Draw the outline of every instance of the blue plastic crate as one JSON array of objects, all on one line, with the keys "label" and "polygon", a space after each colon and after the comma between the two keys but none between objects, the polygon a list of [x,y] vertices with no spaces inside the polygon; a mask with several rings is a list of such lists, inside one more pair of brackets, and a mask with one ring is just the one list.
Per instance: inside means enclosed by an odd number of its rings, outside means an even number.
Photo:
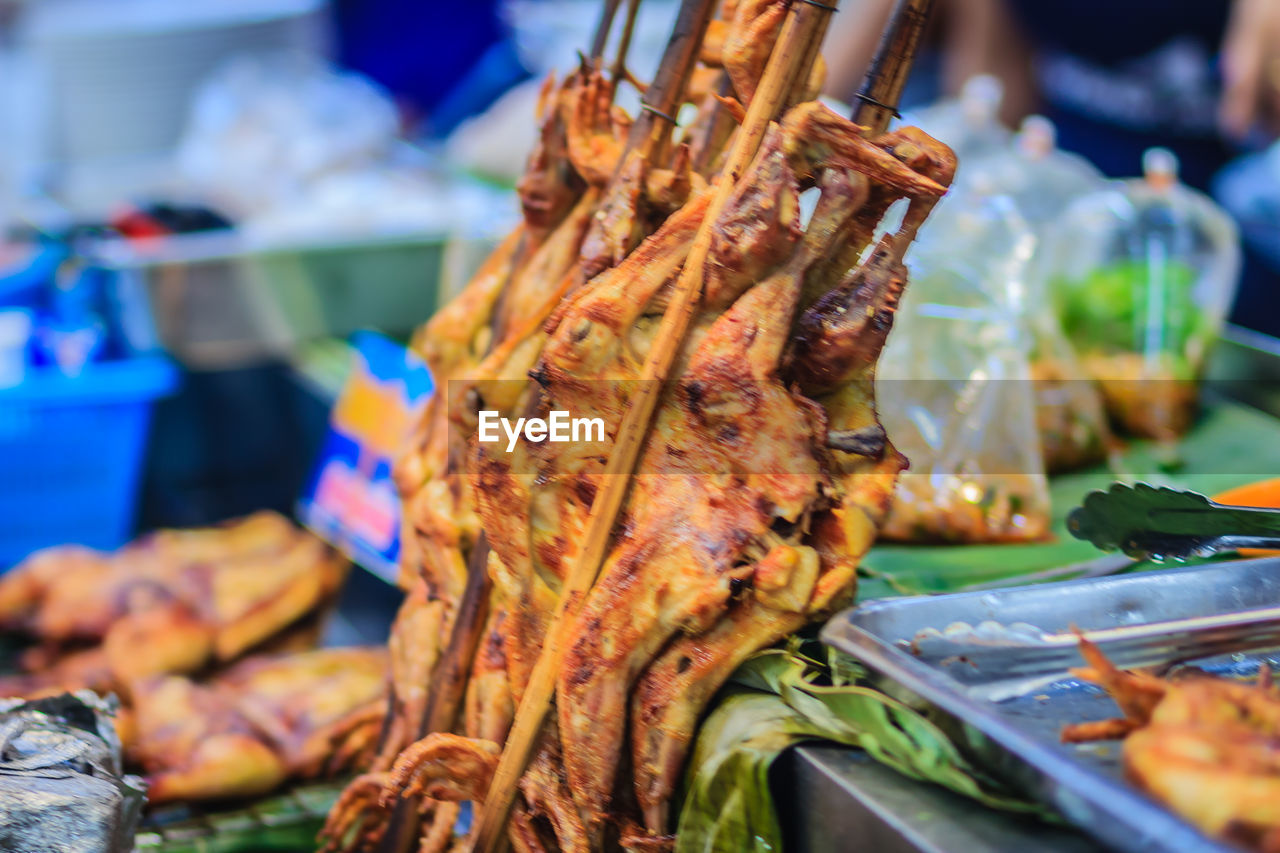
[{"label": "blue plastic crate", "polygon": [[30,370],[21,385],[0,389],[0,570],[17,562],[36,549],[64,543],[78,543],[107,550],[127,543],[132,531],[153,403],[175,387],[179,375],[174,365],[162,355],[144,355],[122,360],[92,364],[78,377],[68,377],[50,369]]}]

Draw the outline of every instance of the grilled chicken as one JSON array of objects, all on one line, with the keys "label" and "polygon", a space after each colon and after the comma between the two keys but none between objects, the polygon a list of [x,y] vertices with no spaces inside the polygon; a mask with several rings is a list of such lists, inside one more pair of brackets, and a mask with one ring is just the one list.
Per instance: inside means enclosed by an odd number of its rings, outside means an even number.
[{"label": "grilled chicken", "polygon": [[[56,548],[38,553],[0,580],[0,596],[6,628],[23,630],[41,642],[21,657],[25,673],[0,680],[0,695],[44,696],[84,688],[116,693],[124,702],[118,724],[130,755],[151,776],[151,802],[251,796],[273,789],[287,778],[313,778],[357,761],[367,763],[384,715],[388,656],[381,648],[297,652],[315,647],[319,608],[336,593],[348,566],[321,542],[275,513],[261,513],[216,528],[157,531],[110,555],[76,547]],[[187,675],[220,673],[197,681]]]},{"label": "grilled chicken", "polygon": [[314,778],[347,766],[368,751],[381,720],[386,682],[386,654],[382,649],[324,649],[281,657],[247,659],[211,682],[200,683],[175,675],[145,679],[135,684],[125,740],[129,756],[147,771],[150,802],[248,797],[269,791],[289,777]]},{"label": "grilled chicken", "polygon": [[[742,659],[853,599],[858,562],[876,534],[904,460],[878,424],[874,399],[875,366],[907,278],[902,255],[955,171],[951,150],[911,127],[869,139],[862,128],[804,97],[820,67],[794,85],[792,108],[771,125],[751,165],[740,175],[717,175],[721,152],[755,90],[787,6],[779,0],[745,0],[726,5],[702,52],[703,61],[724,71],[683,144],[640,148],[593,61],[543,98],[561,103],[565,145],[549,145],[546,118],[531,174],[574,173],[561,190],[580,192],[542,247],[563,238],[564,252],[534,271],[530,253],[509,253],[506,289],[521,288],[524,323],[501,310],[508,296],[497,298],[483,346],[451,364],[449,401],[400,470],[416,474],[405,500],[414,538],[406,575],[415,581],[392,640],[393,657],[415,661],[396,678],[396,696],[429,691],[471,558],[492,584],[457,726],[405,743],[418,720],[393,707],[386,749],[340,800],[326,829],[329,849],[358,849],[383,836],[391,806],[403,796],[417,805],[421,850],[445,850],[460,800],[483,806],[497,758],[582,541],[607,458],[671,294],[720,180],[735,183],[716,221],[695,314],[645,443],[599,577],[576,617],[556,684],[556,710],[542,731],[510,821],[510,840],[520,851],[588,851],[610,846],[660,847],[669,840],[671,799],[704,706]],[[521,441],[513,450],[472,440],[479,408],[514,416],[544,416],[553,410],[604,419],[603,439],[564,443]],[[901,228],[870,244],[891,203],[910,199]],[[798,197],[817,186],[817,211],[804,223]],[[438,552],[448,553],[448,583],[433,580]],[[448,440],[435,433],[445,421],[454,427]]]},{"label": "grilled chicken", "polygon": [[229,663],[296,626],[306,630],[305,619],[335,594],[347,572],[347,563],[319,541],[275,513],[262,513],[215,528],[156,532],[110,555],[75,547],[57,548],[37,553],[0,580],[0,609],[5,627],[30,634],[42,644],[22,659],[27,674],[0,681],[0,693],[19,696],[78,689],[113,690],[127,698],[132,683],[147,676],[195,672],[209,665]]},{"label": "grilled chicken", "polygon": [[1186,673],[1182,677],[1162,678],[1148,672],[1119,670],[1096,645],[1081,637],[1079,650],[1090,666],[1072,673],[1103,686],[1125,716],[1070,725],[1061,732],[1062,741],[1072,743],[1123,738],[1122,755],[1124,772],[1128,779],[1207,834],[1244,849],[1273,853],[1280,848],[1280,810],[1275,797],[1280,790],[1280,761],[1275,746],[1280,727],[1280,696],[1264,663],[1254,683],[1202,673]]}]

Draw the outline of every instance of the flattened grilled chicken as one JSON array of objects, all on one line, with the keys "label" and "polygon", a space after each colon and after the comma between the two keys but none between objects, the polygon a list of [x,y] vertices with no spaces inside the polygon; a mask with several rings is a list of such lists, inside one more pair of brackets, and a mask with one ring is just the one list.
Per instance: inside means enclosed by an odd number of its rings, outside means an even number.
[{"label": "flattened grilled chicken", "polygon": [[[480,535],[474,478],[461,475],[466,450],[459,441],[473,432],[477,405],[511,415],[527,405],[527,377],[548,339],[548,317],[588,276],[647,233],[692,181],[678,159],[671,170],[655,170],[647,163],[632,175],[614,175],[628,121],[609,104],[613,92],[594,65],[585,63],[558,87],[548,81],[539,110],[542,133],[519,187],[525,218],[519,237],[508,238],[458,298],[427,325],[415,341],[443,391],[430,405],[411,447],[397,466],[397,482],[406,506],[402,583],[409,592],[390,639],[394,687],[383,746],[369,771],[350,786],[332,814],[325,833],[331,850],[372,843],[385,829],[382,787],[391,783],[393,763],[418,732],[432,673],[448,640],[471,555]],[[472,737],[493,741],[505,739],[514,709],[507,654],[519,611],[503,593],[500,568],[492,569],[496,585],[488,623],[466,689],[463,729]],[[447,844],[458,809],[453,804],[424,799],[422,844]]]},{"label": "flattened grilled chicken", "polygon": [[[373,771],[388,771],[398,754],[415,736],[425,707],[430,676],[448,639],[456,605],[466,583],[468,557],[481,533],[468,481],[459,476],[462,432],[450,428],[450,418],[467,411],[471,386],[458,380],[478,374],[492,350],[511,347],[509,341],[527,325],[531,314],[546,313],[554,303],[548,282],[560,282],[577,261],[578,247],[592,211],[595,190],[589,190],[570,162],[567,113],[576,111],[577,97],[596,91],[578,79],[591,70],[586,68],[557,85],[552,77],[544,85],[539,104],[540,135],[519,188],[525,222],[497,247],[466,287],[415,335],[414,346],[431,370],[440,391],[427,407],[407,451],[396,465],[395,480],[404,502],[402,584],[408,593],[392,631],[390,643],[393,686],[387,731]],[[502,363],[490,358],[485,371],[502,371]]]},{"label": "flattened grilled chicken", "polygon": [[[0,685],[5,695],[43,693],[84,688],[115,691],[125,696],[134,680],[153,675],[194,672],[211,663],[228,663],[301,621],[337,592],[348,564],[317,539],[275,513],[262,513],[219,527],[198,530],[157,532],[108,556],[73,547],[42,551],[0,579],[0,607],[6,627],[30,633],[44,645],[24,660],[28,674]],[[71,644],[93,643],[93,648],[76,648],[73,658],[61,659]]]},{"label": "flattened grilled chicken", "polygon": [[[540,825],[562,850],[596,846],[608,818],[630,705],[636,794],[651,834],[667,831],[666,807],[703,705],[742,658],[851,599],[857,560],[870,544],[902,461],[878,429],[871,394],[875,363],[904,282],[895,235],[835,288],[813,279],[832,275],[831,257],[847,252],[873,179],[886,206],[896,196],[936,199],[951,175],[934,170],[941,184],[899,160],[894,138],[868,144],[853,125],[817,105],[805,104],[771,132],[717,224],[700,315],[695,319],[679,382],[665,395],[620,521],[617,539],[579,618],[558,683],[558,717],[528,773],[512,831],[531,850]],[[521,694],[568,564],[579,543],[610,440],[597,444],[524,444],[512,455],[476,443],[474,452],[479,514],[492,546],[490,569],[505,604],[506,659],[515,697]],[[704,196],[693,198],[618,267],[603,273],[570,299],[533,375],[540,389],[536,413],[565,409],[618,423],[665,301],[665,289],[678,271],[705,210]],[[823,186],[818,210],[801,240],[797,196],[802,180]],[[826,294],[793,324],[806,291]],[[932,143],[933,157],[945,166],[950,152]],[[412,757],[406,755],[400,776],[412,779]],[[424,760],[436,775],[448,765]]]},{"label": "flattened grilled chicken", "polygon": [[261,513],[222,527],[182,531],[159,531],[111,555],[76,546],[56,547],[37,552],[0,579],[0,628],[27,632],[47,641],[101,640],[129,609],[129,599],[143,591],[161,595],[167,589],[198,582],[187,576],[203,564],[224,563],[274,555],[288,547],[299,537],[296,529],[284,518],[273,513]]},{"label": "flattened grilled chicken", "polygon": [[209,684],[199,684],[179,675],[149,678],[134,685],[132,710],[124,737],[129,755],[147,770],[151,803],[250,796],[270,791],[290,776],[311,778],[350,764],[370,747],[382,714],[370,715],[369,709],[381,710],[385,693],[386,652],[380,649],[328,649],[274,658],[249,658]]}]

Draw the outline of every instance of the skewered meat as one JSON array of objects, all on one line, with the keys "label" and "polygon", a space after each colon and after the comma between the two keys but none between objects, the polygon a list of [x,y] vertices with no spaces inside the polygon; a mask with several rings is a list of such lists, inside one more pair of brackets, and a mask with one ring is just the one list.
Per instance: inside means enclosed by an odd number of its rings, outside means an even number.
[{"label": "skewered meat", "polygon": [[[521,442],[511,451],[457,438],[474,436],[477,409],[536,416],[563,410],[616,427],[632,399],[667,304],[718,186],[733,190],[717,217],[690,329],[658,408],[600,575],[573,623],[556,685],[557,711],[542,729],[509,826],[517,850],[592,850],[627,837],[627,845],[658,845],[670,828],[669,802],[699,715],[740,659],[852,599],[858,561],[872,541],[904,459],[893,449],[874,415],[874,368],[906,278],[902,255],[955,169],[951,151],[913,128],[868,139],[861,128],[815,103],[801,103],[774,123],[743,173],[715,176],[724,115],[741,117],[747,109],[733,100],[704,104],[689,146],[632,147],[603,83],[586,63],[566,90],[579,96],[566,126],[566,158],[586,188],[566,223],[582,211],[588,224],[577,239],[577,263],[554,264],[559,275],[528,274],[528,258],[517,258],[507,286],[542,284],[523,327],[500,318],[485,357],[451,375],[448,410],[436,410],[433,431],[448,419],[455,427],[452,441],[430,434],[436,456],[405,505],[416,526],[416,559],[445,548],[455,570],[470,551],[472,572],[486,571],[492,587],[481,594],[487,608],[460,726],[430,732],[406,749],[401,739],[420,721],[393,709],[388,748],[337,804],[326,831],[331,850],[369,844],[385,832],[386,805],[400,796],[417,799],[423,850],[443,849],[454,800],[485,801],[490,775],[578,552],[614,437],[574,443]],[[727,5],[728,30],[718,57],[742,102],[749,103],[787,7],[779,0]],[[463,507],[476,536],[434,540],[420,513]],[[902,227],[866,252],[886,208],[903,196],[911,200]],[[414,659],[437,661],[446,629],[425,641],[398,628],[392,649],[430,648]],[[802,101],[816,64],[800,56],[789,102]],[[820,204],[807,226],[800,218],[799,193],[816,185]],[[449,625],[462,578],[455,574],[440,619]],[[405,607],[424,609],[441,594],[430,585]],[[424,508],[415,497],[429,488],[450,496]]]},{"label": "skewered meat", "polygon": [[[559,683],[559,739],[551,736],[529,772],[545,776],[566,755],[567,791],[588,820],[581,822],[552,789],[543,788],[516,820],[528,829],[538,814],[551,820],[560,845],[571,849],[606,819],[626,721],[628,692],[652,661],[657,678],[642,677],[632,720],[637,781],[652,833],[665,832],[665,807],[702,705],[742,657],[849,599],[858,555],[868,547],[901,462],[876,430],[870,399],[873,366],[903,283],[897,237],[886,238],[870,261],[802,317],[794,364],[782,364],[807,276],[843,244],[831,245],[832,234],[842,234],[867,196],[865,176],[830,181],[803,242],[797,224],[799,182],[830,163],[864,165],[884,183],[929,198],[942,187],[858,135],[856,128],[815,105],[805,105],[771,134],[719,223],[717,247],[685,374],[662,406],[622,520],[619,540],[582,612]],[[606,446],[542,444],[520,446],[512,460],[477,445],[478,510],[494,551],[489,561],[499,593],[508,601],[507,657],[513,693],[520,695],[590,505]],[[558,409],[599,414],[615,424],[647,342],[665,285],[678,269],[706,206],[703,198],[692,200],[629,257],[572,297],[536,370],[542,412]],[[866,432],[864,442],[841,444],[830,458],[827,410],[787,386],[784,372],[795,372],[840,420],[844,434]],[[927,162],[944,182],[950,178],[950,154],[935,144]],[[814,147],[787,146],[786,128],[816,140]],[[850,501],[843,504],[832,471],[840,477]],[[676,657],[661,654],[675,634]],[[693,685],[680,677],[693,670]]]},{"label": "skewered meat", "polygon": [[[726,236],[706,286],[704,317],[695,322],[688,365],[677,387],[660,409],[620,525],[623,531],[583,609],[561,673],[558,693],[559,723],[570,784],[580,809],[593,821],[604,820],[626,721],[626,697],[634,680],[674,634],[698,635],[715,625],[736,590],[762,609],[817,616],[829,605],[836,591],[818,587],[820,555],[804,538],[812,515],[840,504],[826,452],[826,416],[812,400],[788,388],[781,363],[806,275],[831,249],[830,234],[857,207],[858,196],[831,189],[841,201],[828,203],[785,264],[777,265],[795,243],[797,173],[856,159],[883,169],[887,180],[919,194],[941,188],[864,141],[847,121],[842,139],[813,130],[833,128],[843,121],[817,105],[804,105],[771,133],[716,230]],[[856,336],[863,348],[847,348],[844,375],[873,366],[879,345]],[[865,532],[860,542],[843,541],[842,587],[852,587],[857,556],[871,544]],[[600,411],[572,398],[555,397],[554,373],[543,381],[549,408]],[[563,380],[572,387],[594,373],[579,366]],[[571,312],[560,329],[571,340],[577,336]],[[818,142],[817,149],[800,148],[796,132]],[[572,531],[556,531],[572,551]],[[819,598],[810,614],[805,608],[815,591]],[[644,750],[635,759],[638,766],[651,760]],[[551,365],[555,350],[548,348],[543,367]],[[893,301],[892,291],[871,297]],[[859,312],[841,315],[857,323]],[[759,281],[739,297],[742,286]],[[539,480],[553,479],[540,469]]]},{"label": "skewered meat", "polygon": [[[380,749],[368,773],[353,782],[335,807],[325,830],[331,848],[374,843],[387,828],[381,791],[398,756],[418,735],[428,701],[428,688],[452,630],[468,572],[468,560],[475,556],[480,539],[471,479],[461,475],[467,419],[475,412],[480,380],[491,379],[486,405],[510,413],[523,404],[525,377],[547,339],[542,324],[564,295],[580,281],[581,245],[589,229],[599,228],[595,214],[635,200],[616,191],[602,208],[600,186],[587,186],[584,173],[596,180],[610,168],[611,147],[588,138],[602,127],[619,132],[627,125],[610,107],[604,120],[596,112],[610,96],[595,65],[586,63],[558,86],[548,79],[539,108],[540,137],[519,187],[525,223],[499,247],[464,290],[415,336],[415,348],[425,359],[441,389],[424,414],[410,448],[396,467],[396,480],[404,501],[402,583],[409,592],[389,638],[393,679],[391,703]],[[500,633],[505,608],[495,601],[466,691],[464,725],[468,734],[482,738],[503,739],[513,711]],[[421,806],[422,838],[448,841],[457,813],[457,805],[424,799]]]},{"label": "skewered meat", "polygon": [[555,304],[578,259],[578,251],[599,191],[586,188],[569,160],[568,115],[581,97],[599,98],[598,86],[579,78],[597,73],[585,66],[556,88],[550,79],[544,88],[541,109],[542,135],[520,187],[526,223],[500,245],[460,295],[427,324],[414,341],[442,391],[425,410],[411,449],[397,466],[396,479],[405,503],[405,571],[401,579],[409,595],[392,631],[393,707],[390,732],[374,768],[384,772],[415,735],[426,704],[428,679],[452,629],[455,608],[466,583],[468,556],[478,544],[479,528],[469,482],[457,474],[464,448],[459,444],[461,431],[451,427],[451,419],[470,409],[467,400],[474,392],[463,377],[521,375],[538,350],[523,346]]}]

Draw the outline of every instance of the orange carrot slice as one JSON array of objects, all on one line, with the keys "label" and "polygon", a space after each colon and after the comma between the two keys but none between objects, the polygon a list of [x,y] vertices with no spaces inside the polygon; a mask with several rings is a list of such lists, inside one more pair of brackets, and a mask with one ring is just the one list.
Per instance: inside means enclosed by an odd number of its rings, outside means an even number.
[{"label": "orange carrot slice", "polygon": [[[1228,505],[1268,508],[1280,508],[1280,478],[1273,478],[1252,483],[1224,491],[1213,496],[1215,502]],[[1251,549],[1241,549],[1240,555],[1246,557],[1273,556],[1280,555],[1280,551]]]}]

